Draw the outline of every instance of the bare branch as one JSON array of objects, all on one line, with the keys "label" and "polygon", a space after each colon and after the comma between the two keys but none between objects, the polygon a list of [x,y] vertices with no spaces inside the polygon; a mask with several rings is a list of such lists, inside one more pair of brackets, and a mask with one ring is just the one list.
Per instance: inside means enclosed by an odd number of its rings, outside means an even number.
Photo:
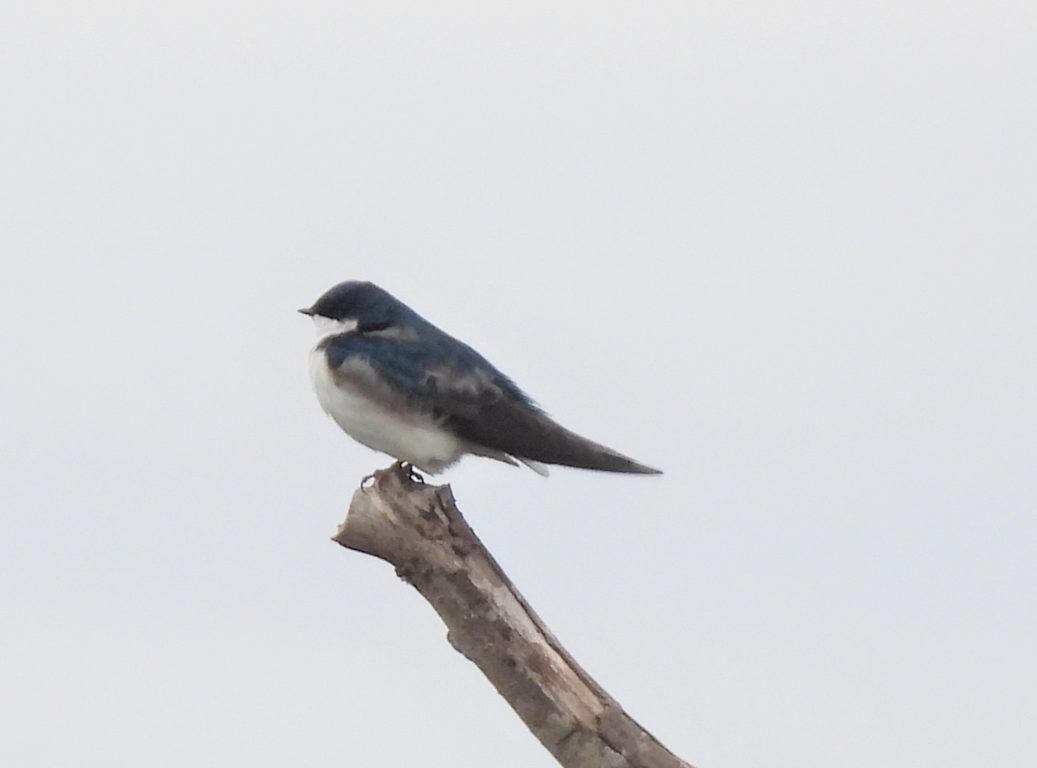
[{"label": "bare branch", "polygon": [[344,546],[393,563],[399,576],[416,588],[432,605],[448,627],[448,639],[453,647],[475,663],[541,742],[565,768],[690,768],[643,729],[573,660],[515,588],[458,512],[449,486],[430,486],[416,481],[398,465],[375,473],[373,483],[355,492],[347,516],[333,540]]}]

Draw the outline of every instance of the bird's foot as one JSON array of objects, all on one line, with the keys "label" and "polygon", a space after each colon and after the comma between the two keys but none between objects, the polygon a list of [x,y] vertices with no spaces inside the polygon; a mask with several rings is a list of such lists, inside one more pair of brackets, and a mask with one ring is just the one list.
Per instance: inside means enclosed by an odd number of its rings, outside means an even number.
[{"label": "bird's foot", "polygon": [[414,465],[409,462],[399,460],[392,466],[399,472],[412,482],[419,484],[426,484],[425,478]]}]

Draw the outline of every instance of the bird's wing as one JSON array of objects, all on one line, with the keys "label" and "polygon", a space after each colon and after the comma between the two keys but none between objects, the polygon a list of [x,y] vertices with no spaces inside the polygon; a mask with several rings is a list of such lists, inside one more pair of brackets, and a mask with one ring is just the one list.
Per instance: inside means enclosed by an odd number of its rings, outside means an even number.
[{"label": "bird's wing", "polygon": [[444,419],[448,417],[476,418],[482,407],[502,398],[505,393],[495,381],[496,371],[471,349],[465,347],[461,353],[470,353],[472,357],[461,359],[456,353],[452,356],[437,346],[381,332],[367,334],[349,333],[331,337],[322,343],[328,362],[340,381],[357,389],[375,401],[421,410]]},{"label": "bird's wing", "polygon": [[561,465],[613,472],[655,474],[659,472],[640,464],[602,445],[587,439],[559,425],[532,404],[520,402],[506,396],[494,401],[481,404],[473,418],[460,413],[448,416],[447,423],[456,434],[473,443],[509,454],[527,462]]},{"label": "bird's wing", "polygon": [[455,341],[446,352],[441,347],[373,336],[344,335],[331,340],[327,348],[329,363],[343,375],[351,376],[353,385],[361,386],[384,401],[389,398],[402,398],[409,407],[425,410],[439,420],[442,425],[473,445],[527,462],[562,465],[613,472],[655,474],[659,472],[568,430],[545,415],[515,384],[474,351]]}]

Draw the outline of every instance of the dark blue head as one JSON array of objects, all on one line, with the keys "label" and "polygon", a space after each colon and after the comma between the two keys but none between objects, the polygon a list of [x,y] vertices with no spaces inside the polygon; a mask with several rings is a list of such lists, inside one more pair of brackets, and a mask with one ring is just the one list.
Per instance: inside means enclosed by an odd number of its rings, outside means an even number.
[{"label": "dark blue head", "polygon": [[360,330],[374,330],[401,324],[413,323],[416,317],[415,313],[384,290],[372,283],[360,281],[349,281],[338,284],[325,293],[310,307],[299,311],[305,314],[340,321],[355,320]]}]

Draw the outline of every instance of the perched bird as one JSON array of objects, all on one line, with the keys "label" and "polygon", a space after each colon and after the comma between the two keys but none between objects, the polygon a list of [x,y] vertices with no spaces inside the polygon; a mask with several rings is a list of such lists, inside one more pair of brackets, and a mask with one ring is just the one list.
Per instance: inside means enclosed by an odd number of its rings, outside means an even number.
[{"label": "perched bird", "polygon": [[546,476],[545,463],[621,473],[657,474],[661,473],[566,429],[549,418],[509,379],[473,349],[440,330],[388,293],[370,282],[348,281],[331,288],[309,308],[298,310],[314,319],[318,336],[309,363],[312,385],[323,410],[351,437],[368,447],[434,475],[469,453],[513,464],[520,462]]}]

